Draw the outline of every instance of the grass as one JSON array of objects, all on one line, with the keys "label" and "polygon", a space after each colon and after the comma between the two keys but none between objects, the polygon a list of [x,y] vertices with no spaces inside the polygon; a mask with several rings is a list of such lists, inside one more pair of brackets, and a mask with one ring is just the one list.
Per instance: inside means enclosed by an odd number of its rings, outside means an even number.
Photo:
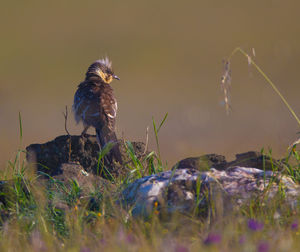
[{"label": "grass", "polygon": [[[115,204],[115,197],[108,192],[92,191],[88,196],[83,196],[82,191],[77,182],[73,181],[67,186],[50,178],[51,186],[46,187],[34,177],[29,177],[26,173],[27,166],[25,166],[15,170],[12,178],[8,201],[5,205],[1,205],[1,220],[0,247],[1,251],[51,250],[60,251],[136,251],[140,250],[147,251],[198,251],[202,249],[213,251],[267,251],[282,250],[296,251],[300,248],[299,241],[300,231],[297,226],[300,220],[299,207],[292,210],[287,207],[284,200],[284,195],[279,194],[271,201],[253,198],[250,203],[238,209],[224,215],[201,220],[195,215],[185,216],[181,215],[175,216],[167,222],[160,221],[156,210],[154,210],[153,215],[147,222],[133,218]],[[293,151],[290,158],[297,158],[299,152]],[[54,204],[55,200],[60,200],[60,204]],[[93,203],[89,200],[93,198]]]},{"label": "grass", "polygon": [[[287,206],[284,191],[280,183],[277,196],[270,200],[265,197],[254,197],[246,204],[229,212],[217,213],[221,211],[213,201],[209,205],[211,209],[208,218],[199,218],[197,212],[187,215],[175,214],[166,221],[162,221],[159,216],[159,208],[155,204],[152,216],[146,220],[131,217],[130,210],[123,209],[116,203],[118,199],[118,193],[131,182],[148,174],[154,174],[169,168],[161,161],[158,134],[166,119],[167,113],[159,125],[153,120],[153,126],[157,148],[157,153],[153,151],[144,157],[137,157],[130,142],[126,142],[127,153],[130,158],[131,162],[126,164],[128,175],[121,179],[111,176],[110,180],[114,183],[115,189],[109,190],[97,187],[87,193],[80,186],[77,181],[72,179],[66,184],[49,176],[47,183],[39,179],[40,174],[36,174],[33,170],[24,160],[24,151],[20,148],[13,161],[8,162],[7,170],[1,173],[0,180],[7,181],[1,184],[0,223],[0,251],[154,251],[173,251],[180,252],[205,250],[210,251],[300,251],[300,208],[299,203],[292,209]],[[297,140],[288,150],[285,158],[280,161],[280,168],[277,163],[272,163],[272,170],[276,172],[281,169],[282,173],[290,177],[298,184],[300,183],[300,154],[297,148]],[[99,153],[97,173],[107,172],[103,160],[112,146],[108,146]],[[230,81],[230,72],[229,59],[225,65],[225,70],[222,83],[226,86]],[[224,85],[225,102],[229,109],[228,90]],[[23,137],[21,114],[19,114],[20,136],[20,143]],[[272,157],[272,151],[261,151],[267,156]],[[196,189],[199,195],[201,183],[200,179]],[[234,51],[233,55],[238,51],[246,54],[239,48]],[[201,198],[197,197],[196,204],[200,203]],[[251,64],[256,64],[251,60]]]},{"label": "grass", "polygon": [[[236,47],[232,52],[229,57],[225,60],[224,61],[224,69],[223,74],[221,80],[221,86],[224,93],[224,100],[227,113],[230,111],[230,104],[229,93],[231,81],[231,75],[230,62],[233,56],[238,52],[245,56],[248,62],[248,66],[253,65],[255,68],[263,77],[281,99],[299,125],[300,127],[300,120],[285,98],[284,97],[273,82],[264,72],[255,62],[251,56],[242,49],[240,47]],[[252,53],[254,57],[255,55],[255,51],[253,48]]]},{"label": "grass", "polygon": [[[165,251],[197,251],[201,250],[216,251],[275,251],[297,251],[300,247],[299,241],[300,231],[298,224],[300,220],[299,205],[291,210],[285,203],[285,197],[281,189],[273,200],[254,198],[247,204],[229,213],[216,214],[215,206],[211,204],[212,213],[207,219],[200,219],[196,213],[189,215],[174,215],[169,221],[161,221],[159,217],[159,210],[154,208],[152,216],[147,221],[131,217],[130,212],[123,209],[115,203],[117,199],[114,193],[96,188],[88,194],[84,194],[77,182],[71,179],[68,185],[49,177],[49,184],[42,183],[37,179],[38,175],[30,172],[30,168],[22,159],[21,154],[19,150],[14,161],[9,163],[8,170],[12,173],[3,173],[0,179],[8,179],[10,184],[5,192],[6,201],[0,205],[1,216],[0,239],[0,251],[7,251],[38,251],[42,250],[59,251],[98,251],[102,250],[113,251]],[[131,171],[128,176],[122,180],[114,179],[118,191],[132,181],[143,176],[147,170],[135,155],[131,143],[127,141],[128,154],[133,161],[128,166]],[[300,156],[296,148],[292,148],[283,161],[285,166],[284,172],[299,184]],[[160,172],[160,161],[153,162],[153,158],[158,159],[157,154],[153,153],[145,158],[155,167],[150,173]],[[273,171],[280,169],[274,164]],[[266,155],[273,154],[270,150]]]}]

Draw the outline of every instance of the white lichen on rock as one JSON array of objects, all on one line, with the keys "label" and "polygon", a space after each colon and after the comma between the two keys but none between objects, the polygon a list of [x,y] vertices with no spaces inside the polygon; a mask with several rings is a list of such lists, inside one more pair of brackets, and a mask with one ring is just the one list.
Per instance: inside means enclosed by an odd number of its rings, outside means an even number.
[{"label": "white lichen on rock", "polygon": [[266,171],[254,168],[242,167],[235,166],[222,171],[212,168],[208,171],[202,172],[192,169],[183,169],[164,172],[142,178],[137,180],[128,186],[123,192],[123,203],[131,207],[133,216],[147,216],[152,213],[156,204],[162,213],[170,214],[176,211],[190,213],[201,206],[204,210],[209,210],[209,201],[218,199],[222,201],[223,209],[232,209],[232,204],[239,206],[254,197],[264,197],[264,199],[271,199],[281,190],[290,207],[294,207],[297,202],[297,196],[299,196],[300,190],[299,186],[290,178],[278,172]]}]

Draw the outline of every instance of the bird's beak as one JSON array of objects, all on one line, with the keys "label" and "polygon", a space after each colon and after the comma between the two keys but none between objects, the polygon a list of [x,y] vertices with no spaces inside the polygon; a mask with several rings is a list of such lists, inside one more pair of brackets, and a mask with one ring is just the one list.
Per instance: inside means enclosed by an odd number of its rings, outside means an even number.
[{"label": "bird's beak", "polygon": [[119,80],[121,79],[117,76],[115,75],[114,75],[113,74],[113,78]]}]

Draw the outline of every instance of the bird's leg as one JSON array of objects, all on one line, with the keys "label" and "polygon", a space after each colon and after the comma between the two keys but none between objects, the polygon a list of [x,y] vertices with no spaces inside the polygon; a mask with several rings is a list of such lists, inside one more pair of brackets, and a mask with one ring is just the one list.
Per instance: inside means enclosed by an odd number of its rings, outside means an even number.
[{"label": "bird's leg", "polygon": [[85,136],[86,133],[90,126],[85,126],[84,130],[82,131],[81,136]]}]

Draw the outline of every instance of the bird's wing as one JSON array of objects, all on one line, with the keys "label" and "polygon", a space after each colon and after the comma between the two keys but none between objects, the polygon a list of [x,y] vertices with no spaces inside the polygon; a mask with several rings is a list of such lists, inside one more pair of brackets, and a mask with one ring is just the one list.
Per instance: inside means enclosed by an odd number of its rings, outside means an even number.
[{"label": "bird's wing", "polygon": [[93,123],[95,119],[99,118],[99,102],[96,98],[91,87],[83,85],[80,84],[78,89],[75,94],[74,98],[73,109],[77,123],[81,120],[83,120],[85,124],[92,125],[93,125],[98,122]]},{"label": "bird's wing", "polygon": [[105,125],[106,125],[110,131],[114,131],[115,127],[115,123],[117,112],[117,102],[113,95],[111,94],[104,93],[101,98],[101,103],[100,105],[104,113],[102,114],[104,115],[103,119],[106,123],[102,124]]}]

